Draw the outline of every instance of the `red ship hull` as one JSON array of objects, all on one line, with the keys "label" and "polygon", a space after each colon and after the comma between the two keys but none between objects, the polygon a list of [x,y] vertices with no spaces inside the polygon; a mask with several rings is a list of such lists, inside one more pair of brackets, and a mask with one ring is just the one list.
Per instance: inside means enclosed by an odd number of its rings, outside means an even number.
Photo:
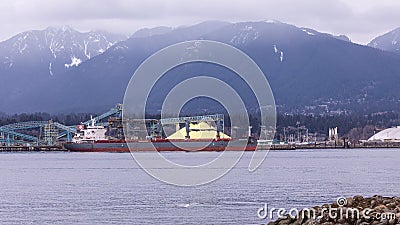
[{"label": "red ship hull", "polygon": [[244,139],[238,140],[223,139],[215,140],[176,140],[158,139],[160,140],[126,142],[122,140],[114,140],[96,141],[81,143],[67,143],[63,146],[70,151],[77,152],[127,152],[136,151],[140,152],[158,151],[184,151],[188,152],[209,151],[255,151],[257,146],[255,141],[249,141]]}]

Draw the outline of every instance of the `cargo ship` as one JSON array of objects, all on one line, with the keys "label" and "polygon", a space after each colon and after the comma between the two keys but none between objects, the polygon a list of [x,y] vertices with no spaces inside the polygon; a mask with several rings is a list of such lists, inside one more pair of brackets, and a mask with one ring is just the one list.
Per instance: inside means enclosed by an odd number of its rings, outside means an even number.
[{"label": "cargo ship", "polygon": [[[184,151],[188,152],[205,151],[244,151],[242,150],[251,151],[256,150],[256,143],[254,142],[249,143],[249,141],[244,139],[234,140],[219,139],[207,140],[206,139],[200,140],[186,140],[188,141],[163,139],[161,140],[137,141],[128,142],[133,152],[134,151]],[[128,144],[125,140],[99,140],[95,141],[91,141],[79,143],[75,143],[71,142],[63,145],[68,150],[74,152],[130,152]],[[244,144],[246,144],[245,150],[243,148]],[[231,143],[229,148],[227,143]]]},{"label": "cargo ship", "polygon": [[193,139],[187,137],[183,139],[163,138],[152,136],[147,137],[146,140],[131,140],[127,141],[123,139],[112,140],[106,137],[107,129],[103,126],[96,126],[94,121],[92,118],[92,124],[86,127],[83,125],[78,125],[78,133],[73,137],[72,141],[64,144],[64,148],[73,152],[120,152],[143,151],[184,151],[188,152],[207,151],[255,151],[257,146],[257,142],[254,138],[250,137],[242,139],[235,139],[231,138],[226,135],[220,135],[220,132],[215,132],[216,134],[214,138],[203,138]]}]

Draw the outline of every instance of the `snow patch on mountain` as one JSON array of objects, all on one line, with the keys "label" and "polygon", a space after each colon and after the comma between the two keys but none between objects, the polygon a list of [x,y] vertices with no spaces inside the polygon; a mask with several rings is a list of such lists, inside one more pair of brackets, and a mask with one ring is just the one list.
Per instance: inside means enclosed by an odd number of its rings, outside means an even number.
[{"label": "snow patch on mountain", "polygon": [[85,56],[89,59],[92,58],[90,56],[90,52],[88,52],[88,46],[89,42],[85,40],[84,43],[84,52]]},{"label": "snow patch on mountain", "polygon": [[53,75],[52,68],[52,64],[50,61],[49,66],[49,72],[52,77]]},{"label": "snow patch on mountain", "polygon": [[5,58],[3,59],[3,63],[7,68],[11,68],[13,66],[13,62],[11,58],[10,60],[10,58],[6,56],[2,58]]},{"label": "snow patch on mountain", "polygon": [[129,47],[125,45],[116,45],[114,49],[113,48],[114,51],[123,50],[129,49]]},{"label": "snow patch on mountain", "polygon": [[277,20],[267,19],[269,20],[264,20],[263,22],[271,24],[281,23],[281,22]]},{"label": "snow patch on mountain", "polygon": [[12,51],[18,54],[22,55],[27,50],[28,46],[27,42],[31,40],[30,39],[34,38],[34,35],[31,35],[31,32],[24,32],[22,33],[16,37],[16,41],[13,43],[12,47]]},{"label": "snow patch on mountain", "polygon": [[71,63],[69,64],[64,64],[66,68],[72,67],[73,66],[77,66],[82,63],[82,60],[73,56],[71,59]]},{"label": "snow patch on mountain", "polygon": [[27,47],[28,47],[26,43],[23,43],[21,48],[21,44],[19,47],[19,53],[22,54]]},{"label": "snow patch on mountain", "polygon": [[284,58],[284,52],[278,49],[276,45],[273,45],[274,53],[278,56],[279,56],[280,63],[281,62],[283,62]]},{"label": "snow patch on mountain", "polygon": [[259,38],[260,34],[259,33],[253,26],[249,25],[246,25],[240,29],[238,34],[233,37],[230,41],[230,43],[237,45],[243,44],[247,44],[249,41],[253,41]]},{"label": "snow patch on mountain", "polygon": [[305,29],[303,29],[301,30],[309,35],[315,35],[315,34]]}]

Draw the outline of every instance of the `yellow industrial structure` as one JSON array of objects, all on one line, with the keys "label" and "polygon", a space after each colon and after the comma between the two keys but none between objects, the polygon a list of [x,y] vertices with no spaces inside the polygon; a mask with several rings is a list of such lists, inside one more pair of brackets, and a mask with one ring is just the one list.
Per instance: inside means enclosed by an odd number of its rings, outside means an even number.
[{"label": "yellow industrial structure", "polygon": [[[204,122],[201,122],[197,123],[190,123],[189,127],[190,131],[190,139],[215,139],[217,136],[217,132],[216,128],[212,127],[208,123]],[[186,128],[184,127],[180,129],[168,137],[166,138],[169,139],[185,139],[186,134]],[[230,139],[231,137],[221,132],[220,133],[220,138],[226,138]]]}]

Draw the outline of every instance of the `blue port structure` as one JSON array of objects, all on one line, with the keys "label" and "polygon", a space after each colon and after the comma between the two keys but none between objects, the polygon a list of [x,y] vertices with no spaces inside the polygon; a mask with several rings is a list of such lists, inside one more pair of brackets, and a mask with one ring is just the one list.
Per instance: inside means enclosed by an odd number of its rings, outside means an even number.
[{"label": "blue port structure", "polygon": [[[67,141],[71,141],[73,135],[77,133],[77,125],[67,126],[57,122],[55,122],[51,121],[32,121],[15,123],[2,126],[0,126],[0,145],[4,145],[9,146],[17,144],[20,145],[25,144],[30,144],[38,146],[41,145],[54,145],[59,140],[64,139]],[[104,119],[114,115],[121,117],[122,113],[122,105],[118,104],[115,108],[110,109],[109,111],[94,118],[94,120],[100,122],[96,125],[105,125],[108,123],[99,123]],[[35,129],[40,131],[37,137],[32,135],[23,133],[25,131],[31,130]],[[91,120],[88,121],[81,123],[88,126],[91,122]]]}]

